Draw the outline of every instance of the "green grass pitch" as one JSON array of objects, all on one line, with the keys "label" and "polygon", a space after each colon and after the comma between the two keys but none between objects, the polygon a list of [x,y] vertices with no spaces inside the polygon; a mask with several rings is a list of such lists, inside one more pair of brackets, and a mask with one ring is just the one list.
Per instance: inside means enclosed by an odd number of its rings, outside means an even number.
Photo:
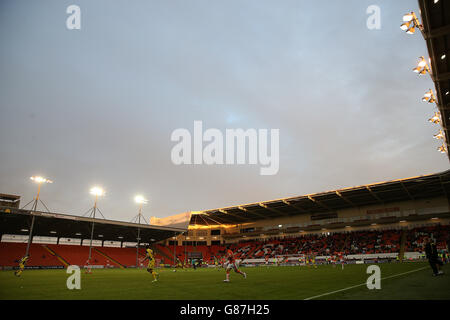
[{"label": "green grass pitch", "polygon": [[[442,276],[432,277],[428,263],[403,263],[379,264],[381,271],[381,290],[368,290],[364,284],[370,275],[366,273],[367,265],[346,265],[344,270],[327,265],[316,268],[306,267],[254,267],[242,268],[248,275],[247,280],[232,271],[229,283],[224,283],[225,273],[223,269],[218,270],[212,268],[192,270],[159,269],[160,277],[158,282],[153,283],[152,278],[145,270],[123,269],[93,270],[91,275],[81,272],[81,290],[67,290],[66,281],[70,275],[64,270],[26,270],[20,278],[14,276],[13,271],[0,271],[0,300],[31,299],[109,299],[192,300],[299,300],[319,296],[314,299],[375,299],[379,300],[402,299],[450,299],[450,267],[446,264],[443,269],[446,273]],[[347,290],[338,290],[358,286]],[[339,291],[328,295],[322,294]]]}]

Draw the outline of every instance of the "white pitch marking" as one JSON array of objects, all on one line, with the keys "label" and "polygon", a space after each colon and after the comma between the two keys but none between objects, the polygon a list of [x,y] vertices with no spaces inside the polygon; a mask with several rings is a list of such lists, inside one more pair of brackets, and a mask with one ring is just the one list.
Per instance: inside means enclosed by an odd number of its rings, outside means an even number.
[{"label": "white pitch marking", "polygon": [[[339,292],[349,290],[357,287],[364,286],[366,285],[366,281],[365,283],[353,286],[338,290],[330,292],[315,296],[304,299],[305,300],[310,300],[324,296],[333,294]],[[423,267],[418,269],[417,269],[399,274],[394,275],[383,278],[380,280],[385,280],[391,278],[403,275],[410,273],[416,272],[427,268],[429,267]]]}]

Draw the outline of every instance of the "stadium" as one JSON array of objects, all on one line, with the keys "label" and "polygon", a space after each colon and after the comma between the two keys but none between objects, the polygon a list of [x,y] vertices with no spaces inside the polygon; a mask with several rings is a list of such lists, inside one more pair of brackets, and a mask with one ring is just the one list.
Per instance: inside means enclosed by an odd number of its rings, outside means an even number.
[{"label": "stadium", "polygon": [[[441,173],[265,202],[184,214],[152,221],[152,225],[120,222],[19,209],[19,196],[2,195],[1,250],[1,265],[4,270],[12,270],[26,249],[31,215],[36,218],[26,273],[20,278],[11,277],[11,272],[1,272],[2,281],[9,289],[3,293],[3,298],[94,299],[100,295],[107,299],[151,299],[154,295],[144,287],[142,291],[136,290],[135,285],[143,280],[145,245],[153,244],[157,268],[161,270],[161,281],[157,283],[160,299],[304,299],[313,298],[338,299],[423,299],[427,298],[448,299],[448,282],[429,282],[430,272],[424,253],[424,238],[433,237],[439,252],[446,252],[450,235],[448,194],[450,190],[450,171]],[[223,288],[223,260],[228,245],[233,250],[238,263],[249,275],[248,279],[235,278],[233,282],[247,290],[243,294]],[[77,292],[66,290],[64,280],[67,276],[63,269],[75,264],[87,269],[86,261],[89,255],[90,241],[80,235],[88,235],[93,223],[95,228],[92,246],[92,274],[82,274],[83,291]],[[379,264],[385,278],[396,277],[389,280],[381,295],[367,290],[365,286],[365,264]],[[415,284],[422,283],[420,290],[405,290],[412,277]],[[328,294],[360,283],[364,285],[350,290]],[[142,241],[137,249],[136,242],[138,227]],[[114,279],[118,283],[116,289],[107,284]],[[136,293],[124,295],[128,288]],[[185,290],[193,284],[197,290]],[[397,284],[406,286],[402,291]],[[281,292],[271,295],[278,288]]]},{"label": "stadium", "polygon": [[[94,206],[82,216],[49,210],[43,201],[49,180],[36,176],[31,179],[38,184],[38,194],[31,202],[4,189],[0,197],[0,300],[98,300],[231,300],[450,300],[449,254],[450,242],[450,170],[430,174],[385,181],[375,181],[369,184],[252,203],[244,203],[226,207],[185,212],[161,218],[153,217],[147,221],[141,212],[146,200],[142,197],[135,199],[140,205],[139,214],[130,222],[106,219],[96,204],[104,191],[93,188],[90,193],[95,196]],[[438,108],[435,124],[440,125],[443,144],[439,149],[449,160],[448,147],[450,107],[450,52],[450,3],[443,1],[419,0],[420,14],[405,20],[408,33],[423,33],[430,58],[430,66],[424,59],[417,72],[431,75],[436,90],[427,96]],[[368,266],[377,266],[380,273],[378,290],[370,288]],[[75,265],[79,270],[81,288],[70,289],[68,280]],[[431,243],[437,259],[431,259],[426,248]]]},{"label": "stadium", "polygon": [[[100,294],[92,287],[105,285],[114,278],[121,278],[133,288],[134,281],[139,282],[143,267],[141,260],[145,255],[144,245],[153,244],[157,266],[165,280],[157,284],[161,299],[305,299],[362,283],[366,277],[364,264],[381,264],[384,277],[400,275],[393,283],[399,282],[407,285],[401,275],[411,273],[408,277],[429,285],[417,291],[394,290],[387,293],[385,288],[382,296],[363,287],[323,296],[330,299],[361,298],[362,290],[368,299],[401,299],[448,298],[447,282],[441,281],[437,287],[426,280],[430,275],[424,253],[423,242],[426,237],[433,237],[440,252],[446,252],[450,235],[448,194],[450,190],[450,171],[436,174],[265,202],[184,214],[153,221],[153,225],[127,223],[18,209],[19,197],[2,195],[2,219],[1,266],[6,270],[17,267],[17,260],[25,252],[29,229],[30,215],[36,216],[29,260],[25,269],[49,269],[33,271],[18,279],[11,276],[10,272],[2,272],[2,283],[8,284],[9,290],[5,298],[55,298],[96,298]],[[73,236],[87,234],[94,221],[96,227],[92,245],[93,273],[83,275],[82,283],[90,289],[79,293],[64,290],[65,272],[50,269],[64,269],[70,265],[86,266],[89,250],[89,240]],[[234,281],[248,289],[244,296],[223,289],[223,260],[228,244],[234,252],[238,262],[254,280],[238,278]],[[135,296],[123,296],[124,283],[102,295],[106,298],[115,299],[138,298],[149,299],[153,294],[138,291]],[[34,281],[30,283],[25,296],[22,289],[34,274],[47,274],[50,278],[38,276],[41,282],[55,284],[44,289]],[[142,239],[141,247],[136,250],[137,228]],[[282,286],[282,294],[271,296],[274,287]],[[191,282],[196,282],[196,293],[185,289]],[[266,285],[265,277],[275,281],[278,285]],[[345,257],[344,268],[338,258],[338,254]],[[336,283],[319,284],[337,277]],[[245,284],[252,281],[252,290]]]}]

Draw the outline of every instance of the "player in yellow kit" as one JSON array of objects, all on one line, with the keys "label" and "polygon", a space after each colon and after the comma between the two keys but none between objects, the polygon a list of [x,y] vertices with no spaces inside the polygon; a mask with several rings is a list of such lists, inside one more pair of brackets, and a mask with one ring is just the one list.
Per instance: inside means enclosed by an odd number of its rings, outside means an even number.
[{"label": "player in yellow kit", "polygon": [[214,264],[216,269],[219,271],[220,271],[220,269],[222,266],[222,258],[215,256],[213,256],[214,260]]},{"label": "player in yellow kit", "polygon": [[316,259],[315,261],[315,256],[314,253],[311,257],[311,264],[315,267],[313,268],[317,268]]},{"label": "player in yellow kit", "polygon": [[19,277],[20,277],[25,267],[27,261],[29,257],[27,254],[26,256],[22,257],[20,261],[19,262],[19,270],[16,270],[14,274]]},{"label": "player in yellow kit", "polygon": [[185,269],[184,268],[184,266],[182,262],[179,258],[179,257],[176,258],[177,268]]},{"label": "player in yellow kit", "polygon": [[153,251],[149,248],[151,247],[147,245],[146,248],[146,257],[144,258],[144,262],[147,258],[149,260],[148,262],[147,271],[152,275],[154,279],[152,282],[156,282],[158,280],[159,276],[159,275],[155,270],[154,272],[155,264],[155,260],[153,255]]}]

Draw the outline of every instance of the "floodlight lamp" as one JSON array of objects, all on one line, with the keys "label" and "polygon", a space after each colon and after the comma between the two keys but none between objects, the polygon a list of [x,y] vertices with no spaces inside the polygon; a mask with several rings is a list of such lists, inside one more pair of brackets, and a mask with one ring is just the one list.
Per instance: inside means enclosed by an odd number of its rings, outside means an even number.
[{"label": "floodlight lamp", "polygon": [[418,67],[425,67],[427,64],[424,57],[423,56],[419,58],[420,60],[418,64]]},{"label": "floodlight lamp", "polygon": [[136,195],[134,199],[136,203],[140,204],[144,204],[148,203],[148,199],[147,201],[142,195]]},{"label": "floodlight lamp", "polygon": [[414,34],[415,32],[415,28],[420,28],[418,29],[423,30],[423,26],[420,24],[419,20],[414,12],[410,12],[412,13],[405,14],[403,17],[403,21],[404,23],[400,26],[401,30],[405,31],[408,34]]},{"label": "floodlight lamp", "polygon": [[99,187],[94,187],[90,189],[90,194],[97,196],[103,196],[105,193],[103,189]]},{"label": "floodlight lamp", "polygon": [[432,90],[431,89],[425,93],[422,99],[422,101],[431,103],[435,103],[436,101],[436,99],[434,95]]},{"label": "floodlight lamp", "polygon": [[413,12],[409,13],[408,13],[403,16],[403,21],[405,22],[409,22],[413,20],[415,16],[415,13]]},{"label": "floodlight lamp", "polygon": [[410,28],[405,32],[408,34],[415,34],[415,26],[414,26]]},{"label": "floodlight lamp", "polygon": [[443,145],[439,147],[438,148],[437,150],[442,153],[445,154],[443,153],[447,153],[447,149],[446,149],[445,145]]},{"label": "floodlight lamp", "polygon": [[52,183],[54,182],[50,180],[40,176],[33,176],[31,177],[30,178],[30,179],[39,184],[44,183]]},{"label": "floodlight lamp", "polygon": [[417,67],[413,69],[414,72],[420,74],[425,74],[430,71],[429,67],[424,57],[423,56],[418,58],[421,60],[419,60],[418,65]]},{"label": "floodlight lamp", "polygon": [[435,112],[433,117],[428,120],[428,121],[433,123],[435,124],[439,124],[440,122],[440,116],[439,112]]},{"label": "floodlight lamp", "polygon": [[410,24],[411,24],[410,22],[406,22],[404,23],[400,26],[401,30],[406,31],[410,28]]},{"label": "floodlight lamp", "polygon": [[440,140],[444,139],[444,135],[441,129],[439,132],[439,133],[433,136],[435,139]]}]

